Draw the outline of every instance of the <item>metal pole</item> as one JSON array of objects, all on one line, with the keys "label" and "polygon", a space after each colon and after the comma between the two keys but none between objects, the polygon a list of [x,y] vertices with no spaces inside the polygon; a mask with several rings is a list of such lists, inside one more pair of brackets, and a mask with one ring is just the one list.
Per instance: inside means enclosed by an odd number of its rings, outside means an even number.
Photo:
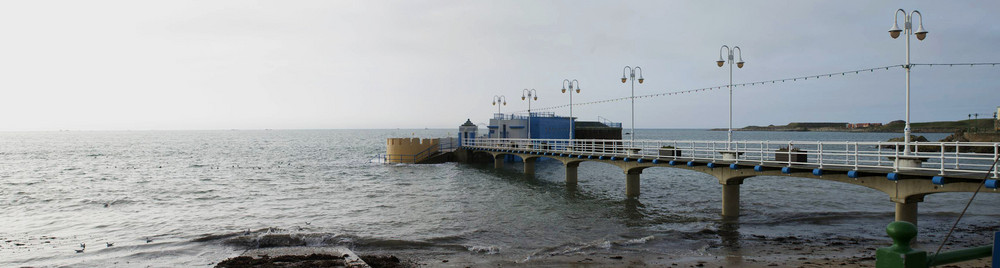
[{"label": "metal pole", "polygon": [[732,136],[733,132],[732,128],[733,120],[733,108],[732,110],[733,102],[733,88],[732,90],[733,84],[732,80],[733,68],[733,50],[730,48],[728,57],[730,69],[730,78],[729,93],[730,97],[729,106],[729,125],[727,145],[727,151],[731,150]]},{"label": "metal pole", "polygon": [[[635,79],[634,77],[635,71],[633,68],[630,73],[630,79],[632,80],[631,85],[631,92],[632,90],[631,97],[631,132],[630,143],[634,143],[634,138],[636,134],[635,132],[634,121],[634,89]],[[632,146],[632,144],[629,145]]]},{"label": "metal pole", "polygon": [[569,84],[569,93],[570,104],[569,108],[570,112],[569,122],[570,120],[569,133],[569,138],[571,141],[574,137],[573,136],[573,128],[572,124],[573,116],[573,103],[572,99],[573,93],[573,85],[571,81]]},{"label": "metal pole", "polygon": [[573,103],[572,99],[573,93],[573,88],[571,83],[569,94],[570,98],[570,107],[569,130],[570,128],[569,134],[569,138],[571,142],[571,144],[574,138],[573,109]]},{"label": "metal pole", "polygon": [[905,15],[906,48],[906,63],[905,67],[906,75],[905,114],[904,141],[904,155],[910,155],[910,135],[911,131],[910,124],[910,57],[910,36],[912,32],[911,27],[911,15]]}]

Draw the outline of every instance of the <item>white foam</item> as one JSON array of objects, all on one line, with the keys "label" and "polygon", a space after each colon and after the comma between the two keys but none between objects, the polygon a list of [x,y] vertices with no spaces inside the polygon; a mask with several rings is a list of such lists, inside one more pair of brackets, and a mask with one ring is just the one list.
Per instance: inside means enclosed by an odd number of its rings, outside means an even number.
[{"label": "white foam", "polygon": [[496,246],[470,246],[468,247],[467,247],[469,251],[477,253],[494,254],[496,254],[500,252],[500,248]]},{"label": "white foam", "polygon": [[621,245],[627,245],[644,244],[655,237],[652,235],[644,237],[641,238],[631,239],[621,243]]}]

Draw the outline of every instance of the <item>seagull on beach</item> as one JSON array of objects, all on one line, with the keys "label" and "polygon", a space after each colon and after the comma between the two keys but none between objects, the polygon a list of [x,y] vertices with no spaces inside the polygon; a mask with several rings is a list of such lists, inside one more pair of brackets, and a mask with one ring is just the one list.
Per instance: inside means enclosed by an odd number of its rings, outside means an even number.
[{"label": "seagull on beach", "polygon": [[76,250],[77,249],[73,250],[76,252],[74,253],[83,253],[84,251],[84,249],[80,249]]},{"label": "seagull on beach", "polygon": [[85,249],[86,246],[85,243],[81,243],[81,245],[80,243],[81,249]]},{"label": "seagull on beach", "polygon": [[151,243],[153,240],[151,238],[147,237],[146,238],[146,243]]},{"label": "seagull on beach", "polygon": [[106,242],[107,247],[111,247],[115,244],[111,242]]}]

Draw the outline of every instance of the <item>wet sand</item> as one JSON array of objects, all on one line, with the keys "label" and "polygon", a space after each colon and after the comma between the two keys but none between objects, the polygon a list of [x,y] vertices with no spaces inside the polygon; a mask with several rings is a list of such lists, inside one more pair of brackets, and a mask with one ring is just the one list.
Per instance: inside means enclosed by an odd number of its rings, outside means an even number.
[{"label": "wet sand", "polygon": [[[683,251],[672,254],[637,254],[617,252],[601,252],[579,253],[564,255],[542,256],[520,261],[512,261],[496,255],[487,255],[470,253],[465,255],[459,254],[429,258],[425,256],[399,256],[410,260],[421,266],[434,267],[875,267],[875,249],[891,245],[888,239],[880,240],[841,236],[824,239],[811,239],[788,236],[769,237],[752,235],[737,241],[738,245],[725,245],[720,241],[700,250]],[[962,233],[949,240],[943,250],[981,246],[992,240],[992,236],[973,235],[966,233]],[[991,267],[991,258],[984,258],[976,260],[940,266],[941,267]],[[931,252],[937,249],[939,241],[923,241],[914,247]]]}]

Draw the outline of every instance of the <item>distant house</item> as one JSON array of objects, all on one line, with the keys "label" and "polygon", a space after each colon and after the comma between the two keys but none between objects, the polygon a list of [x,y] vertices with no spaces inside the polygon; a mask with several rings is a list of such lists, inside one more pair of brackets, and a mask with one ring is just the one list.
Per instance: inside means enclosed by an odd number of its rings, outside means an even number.
[{"label": "distant house", "polygon": [[881,123],[849,123],[851,124],[847,124],[847,128],[851,129],[862,128],[875,127],[884,125]]},{"label": "distant house", "polygon": [[813,128],[831,127],[832,128],[841,128],[845,127],[848,123],[834,122],[794,122],[788,124],[787,127]]}]

